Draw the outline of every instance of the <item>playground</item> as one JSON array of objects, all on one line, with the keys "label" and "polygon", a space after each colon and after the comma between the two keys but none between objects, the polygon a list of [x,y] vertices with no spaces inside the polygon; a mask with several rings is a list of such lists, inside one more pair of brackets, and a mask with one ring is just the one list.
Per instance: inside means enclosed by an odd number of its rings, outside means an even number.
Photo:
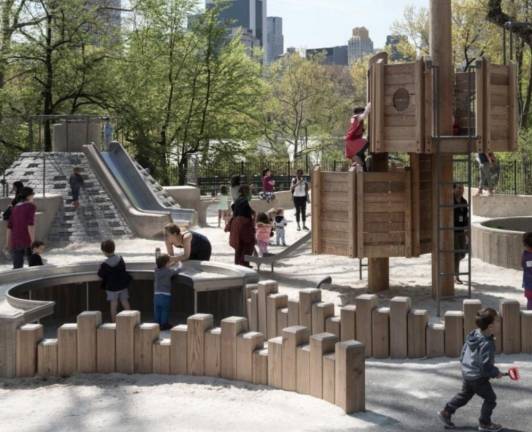
[{"label": "playground", "polygon": [[[270,168],[264,167],[258,188],[238,174],[211,196],[202,195],[202,182],[191,178],[186,185],[163,186],[124,143],[111,139],[109,117],[94,115],[38,115],[28,125],[30,147],[4,170],[1,209],[6,208],[0,234],[7,244],[0,262],[0,423],[5,431],[133,430],[330,431],[431,431],[456,425],[457,430],[525,432],[529,427],[532,338],[532,299],[529,295],[532,219],[530,195],[496,195],[492,183],[474,184],[473,157],[494,165],[495,154],[518,151],[519,127],[518,79],[512,38],[501,65],[482,56],[464,72],[454,71],[451,0],[430,0],[429,56],[395,63],[386,51],[375,54],[368,60],[366,108],[355,108],[345,140],[345,162],[332,168],[316,164],[286,174],[287,191],[278,189]],[[477,399],[455,415],[476,393],[485,400],[479,420]],[[465,174],[457,181],[456,162],[465,165]],[[504,42],[514,23],[504,27]],[[462,392],[445,404],[462,385]]]}]

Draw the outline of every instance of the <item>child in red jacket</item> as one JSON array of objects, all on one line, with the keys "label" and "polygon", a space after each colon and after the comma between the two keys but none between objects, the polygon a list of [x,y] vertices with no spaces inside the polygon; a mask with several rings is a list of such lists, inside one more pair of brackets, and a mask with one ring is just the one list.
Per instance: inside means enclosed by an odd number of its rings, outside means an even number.
[{"label": "child in red jacket", "polygon": [[368,147],[368,141],[363,136],[365,131],[364,124],[364,120],[369,114],[372,105],[369,103],[365,108],[359,107],[355,108],[353,118],[352,116],[350,126],[344,138],[345,142],[345,157],[351,162],[354,167],[364,168],[365,156],[365,152]]}]

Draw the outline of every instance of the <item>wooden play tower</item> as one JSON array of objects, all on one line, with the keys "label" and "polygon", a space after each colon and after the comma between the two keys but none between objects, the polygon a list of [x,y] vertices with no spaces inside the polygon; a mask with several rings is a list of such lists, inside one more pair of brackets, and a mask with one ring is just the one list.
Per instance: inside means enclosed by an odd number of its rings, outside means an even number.
[{"label": "wooden play tower", "polygon": [[[517,150],[518,128],[517,78],[515,65],[495,65],[483,58],[468,72],[455,73],[453,69],[451,30],[451,0],[431,0],[430,59],[420,59],[412,63],[388,64],[387,54],[378,54],[370,60],[367,100],[373,104],[368,123],[368,133],[374,164],[371,172],[324,172],[316,167],[312,180],[313,253],[368,258],[368,281],[370,292],[389,289],[389,257],[413,257],[432,252],[432,284],[434,297],[439,299],[454,296],[454,243],[453,154],[465,154],[471,167],[471,154],[475,152],[512,151]],[[388,153],[409,153],[410,168],[388,171]],[[453,135],[453,116],[460,132]]]}]

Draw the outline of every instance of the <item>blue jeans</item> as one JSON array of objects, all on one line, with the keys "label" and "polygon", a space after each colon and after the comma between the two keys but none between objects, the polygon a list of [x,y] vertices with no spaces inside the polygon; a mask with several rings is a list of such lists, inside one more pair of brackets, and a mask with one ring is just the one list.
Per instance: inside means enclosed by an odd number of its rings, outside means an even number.
[{"label": "blue jeans", "polygon": [[154,317],[156,322],[160,325],[168,324],[169,320],[171,305],[171,296],[162,294],[154,294]]}]

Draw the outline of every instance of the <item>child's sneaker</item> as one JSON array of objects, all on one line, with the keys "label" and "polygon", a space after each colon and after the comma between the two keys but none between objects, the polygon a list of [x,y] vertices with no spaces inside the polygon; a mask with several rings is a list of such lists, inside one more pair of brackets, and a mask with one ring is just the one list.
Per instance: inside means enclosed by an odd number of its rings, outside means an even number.
[{"label": "child's sneaker", "polygon": [[480,424],[478,430],[481,432],[498,432],[502,430],[503,428],[501,425],[493,423],[492,423],[488,425],[484,425]]},{"label": "child's sneaker", "polygon": [[451,414],[445,410],[441,410],[443,411],[438,412],[438,416],[442,423],[444,424],[446,429],[453,429],[455,428],[455,424],[451,421]]}]

